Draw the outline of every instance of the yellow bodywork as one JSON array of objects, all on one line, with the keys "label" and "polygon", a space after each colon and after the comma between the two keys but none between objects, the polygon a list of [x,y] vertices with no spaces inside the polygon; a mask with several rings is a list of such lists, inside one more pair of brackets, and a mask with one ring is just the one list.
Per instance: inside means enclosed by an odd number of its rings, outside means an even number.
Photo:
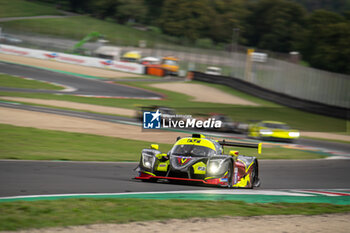
[{"label": "yellow bodywork", "polygon": [[288,139],[292,140],[294,139],[298,139],[299,137],[299,131],[294,129],[288,129],[270,128],[262,126],[265,123],[270,124],[274,124],[278,125],[278,124],[282,125],[286,125],[285,123],[274,121],[263,121],[258,123],[250,125],[248,131],[248,136],[258,138],[271,138]]},{"label": "yellow bodywork", "polygon": [[140,52],[136,51],[131,51],[126,53],[121,57],[122,62],[123,61],[138,63],[140,61],[141,57],[141,56]]},{"label": "yellow bodywork", "polygon": [[[212,150],[216,151],[216,148],[214,142],[210,140],[205,138],[202,134],[197,137],[188,137],[179,139],[174,145],[190,145],[201,146],[212,149]],[[248,173],[254,163],[246,165],[245,162],[240,160],[238,155],[238,151],[232,150],[231,149],[230,154],[237,161],[239,161],[245,164],[245,168],[244,169],[246,174],[242,177],[240,179],[236,184],[232,184],[232,187],[238,187],[242,188],[249,187],[252,181],[251,179],[251,175]],[[161,153],[156,155],[157,161],[155,165],[155,171],[162,172],[167,172],[169,168],[170,164],[166,154]],[[202,161],[193,164],[192,166],[194,174],[199,175],[206,175],[207,169],[207,164]],[[205,177],[204,180],[217,179],[219,177]],[[227,179],[228,171],[220,178],[224,178]],[[261,152],[261,143],[260,142],[258,149],[259,155]],[[152,148],[158,148],[156,144],[152,144]],[[155,176],[155,174],[148,172],[144,172],[150,175]]]},{"label": "yellow bodywork", "polygon": [[239,182],[236,183],[238,184],[233,184],[232,188],[233,187],[243,187],[241,188],[247,187],[250,183],[251,181],[250,176],[248,173],[247,175],[241,178]]},{"label": "yellow bodywork", "polygon": [[216,150],[213,142],[207,139],[206,140],[204,136],[200,137],[202,138],[183,138],[179,140],[174,144],[177,145],[194,145],[206,147],[214,150],[215,152]]},{"label": "yellow bodywork", "polygon": [[163,57],[162,60],[161,67],[166,70],[171,72],[172,73],[177,74],[179,70],[178,59],[174,57]]},{"label": "yellow bodywork", "polygon": [[167,172],[168,171],[169,161],[168,159],[167,161],[163,162],[159,162],[156,168],[157,171]]},{"label": "yellow bodywork", "polygon": [[198,162],[200,163],[197,163],[192,166],[194,170],[194,174],[198,174],[205,175],[206,173],[206,164],[202,162]]}]

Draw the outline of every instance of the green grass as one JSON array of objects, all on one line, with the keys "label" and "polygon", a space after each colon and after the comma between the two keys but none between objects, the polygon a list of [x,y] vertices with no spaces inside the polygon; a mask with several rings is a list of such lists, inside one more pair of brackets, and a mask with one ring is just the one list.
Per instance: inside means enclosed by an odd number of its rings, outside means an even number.
[{"label": "green grass", "polygon": [[[102,136],[87,134],[38,129],[26,127],[22,127],[0,124],[0,159],[39,160],[62,160],[85,161],[139,161],[141,149],[150,147],[150,142]],[[314,153],[305,152],[297,150],[280,148],[272,148],[268,147],[263,149],[263,155],[257,155],[256,149],[251,149],[239,148],[241,154],[248,155],[258,156],[259,159],[312,159],[323,158],[324,156]],[[160,150],[166,153],[171,149],[172,145],[159,143]]]},{"label": "green grass", "polygon": [[60,15],[62,14],[53,7],[45,5],[46,4],[32,2],[23,0],[0,0],[0,18],[11,17],[22,17],[29,16],[50,15]]},{"label": "green grass", "polygon": [[15,29],[24,32],[31,32],[67,38],[80,40],[88,34],[92,32],[96,31],[104,35],[105,39],[115,44],[120,44],[138,46],[139,40],[147,40],[147,46],[153,47],[153,44],[159,36],[157,33],[140,31],[132,28],[114,23],[96,19],[86,16],[74,16],[72,17],[60,18],[42,19],[20,20],[0,23],[3,28]]},{"label": "green grass", "polygon": [[7,96],[13,96],[48,99],[53,99],[109,106],[136,109],[140,106],[147,106],[154,105],[171,107],[176,109],[178,113],[187,114],[192,114],[193,116],[214,113],[222,113],[228,115],[235,121],[247,122],[259,120],[270,120],[286,122],[292,127],[303,131],[326,132],[347,132],[347,124],[346,120],[339,119],[310,113],[294,109],[281,106],[246,94],[221,85],[213,84],[209,84],[201,82],[193,82],[214,87],[228,93],[259,104],[262,107],[245,106],[198,102],[193,102],[190,96],[149,86],[150,82],[123,82],[122,84],[146,89],[160,93],[167,97],[162,100],[123,99],[112,99],[90,98],[65,95],[56,95],[40,93],[24,93],[0,92],[0,95]]},{"label": "green grass", "polygon": [[[88,161],[139,161],[141,149],[149,147],[151,143],[142,141],[124,139],[77,133],[71,133],[58,131],[44,130],[32,128],[20,127],[0,124],[0,159],[17,159],[40,160],[65,160]],[[159,144],[161,149],[169,150],[171,145],[165,144]]]},{"label": "green grass", "polygon": [[56,90],[62,90],[63,88],[58,86],[34,80],[30,80],[18,77],[8,75],[4,74],[0,74],[0,86],[3,87],[21,88],[32,89],[37,89]]},{"label": "green grass", "polygon": [[[327,156],[321,154],[303,151],[302,150],[290,149],[275,147],[268,147],[263,145],[262,153],[260,156],[255,149],[240,148],[236,148],[234,149],[238,149],[240,154],[242,155],[251,156],[255,156],[259,159],[292,159],[296,160],[313,159],[319,159],[324,158]],[[228,146],[226,149],[225,147],[225,153],[228,153],[230,149]]]},{"label": "green grass", "polygon": [[212,218],[224,216],[250,216],[273,215],[290,215],[294,214],[303,215],[312,215],[328,213],[344,213],[350,211],[350,205],[341,205],[310,203],[286,203],[264,204],[250,204],[240,201],[206,201],[184,200],[150,200],[128,199],[68,199],[64,200],[58,200],[26,202],[21,201],[15,202],[0,203],[0,230],[15,230],[32,228],[55,227],[78,225],[109,223],[125,223],[138,221],[165,220],[174,218],[179,219],[186,219],[196,217],[208,217]]},{"label": "green grass", "polygon": [[310,113],[278,105],[268,101],[262,100],[253,96],[246,94],[223,85],[214,84],[210,84],[203,82],[196,81],[192,82],[213,87],[228,93],[261,105],[261,107],[244,106],[225,104],[221,104],[197,102],[192,102],[190,96],[185,95],[174,92],[171,92],[149,86],[149,83],[141,82],[133,82],[123,83],[129,85],[151,90],[161,93],[167,96],[167,99],[162,101],[151,101],[155,104],[163,105],[172,107],[176,109],[181,113],[196,115],[207,114],[217,112],[225,114],[231,117],[233,121],[249,122],[252,120],[269,120],[286,122],[294,128],[305,131],[326,132],[346,132],[346,120],[339,119]]},{"label": "green grass", "polygon": [[[318,138],[314,137],[303,136],[301,137],[307,139],[318,140],[332,142],[341,143],[350,144],[350,141],[341,140],[333,139]],[[343,134],[346,135],[348,136],[348,134]]]}]

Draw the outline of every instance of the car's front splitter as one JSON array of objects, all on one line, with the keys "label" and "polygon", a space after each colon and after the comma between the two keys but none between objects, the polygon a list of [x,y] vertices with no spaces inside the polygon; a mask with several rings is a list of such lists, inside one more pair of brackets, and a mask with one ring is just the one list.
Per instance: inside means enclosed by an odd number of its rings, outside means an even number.
[{"label": "car's front splitter", "polygon": [[210,185],[223,186],[228,186],[228,179],[226,178],[209,178],[202,180],[204,179],[193,179],[185,178],[173,177],[157,176],[155,175],[142,172],[139,172],[139,176],[135,177],[135,179],[143,180],[160,179],[172,180],[183,181],[194,182],[206,184]]}]

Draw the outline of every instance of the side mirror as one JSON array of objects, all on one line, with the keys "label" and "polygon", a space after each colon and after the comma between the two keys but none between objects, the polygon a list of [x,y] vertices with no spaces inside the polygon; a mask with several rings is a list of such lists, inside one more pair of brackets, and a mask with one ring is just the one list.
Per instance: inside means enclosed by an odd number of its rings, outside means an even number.
[{"label": "side mirror", "polygon": [[151,149],[159,150],[157,149],[159,149],[159,145],[157,144],[151,144]]},{"label": "side mirror", "polygon": [[232,157],[236,157],[240,154],[239,153],[238,151],[231,150],[229,151],[229,155],[231,155]]}]

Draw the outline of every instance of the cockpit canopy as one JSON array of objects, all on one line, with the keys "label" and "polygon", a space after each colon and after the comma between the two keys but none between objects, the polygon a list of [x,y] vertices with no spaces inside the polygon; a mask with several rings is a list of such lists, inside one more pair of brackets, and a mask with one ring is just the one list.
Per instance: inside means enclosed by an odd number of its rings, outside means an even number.
[{"label": "cockpit canopy", "polygon": [[198,157],[208,157],[212,156],[216,154],[216,151],[210,148],[204,146],[194,145],[189,145],[179,144],[181,145],[176,145],[172,148],[171,153],[173,155],[185,156]]},{"label": "cockpit canopy", "polygon": [[171,151],[172,156],[173,155],[181,156],[202,157],[208,157],[216,155],[221,155],[222,153],[222,148],[220,144],[216,141],[211,139],[207,139],[202,135],[195,135],[191,138],[190,137],[186,138],[182,138],[177,141],[173,147]]}]

